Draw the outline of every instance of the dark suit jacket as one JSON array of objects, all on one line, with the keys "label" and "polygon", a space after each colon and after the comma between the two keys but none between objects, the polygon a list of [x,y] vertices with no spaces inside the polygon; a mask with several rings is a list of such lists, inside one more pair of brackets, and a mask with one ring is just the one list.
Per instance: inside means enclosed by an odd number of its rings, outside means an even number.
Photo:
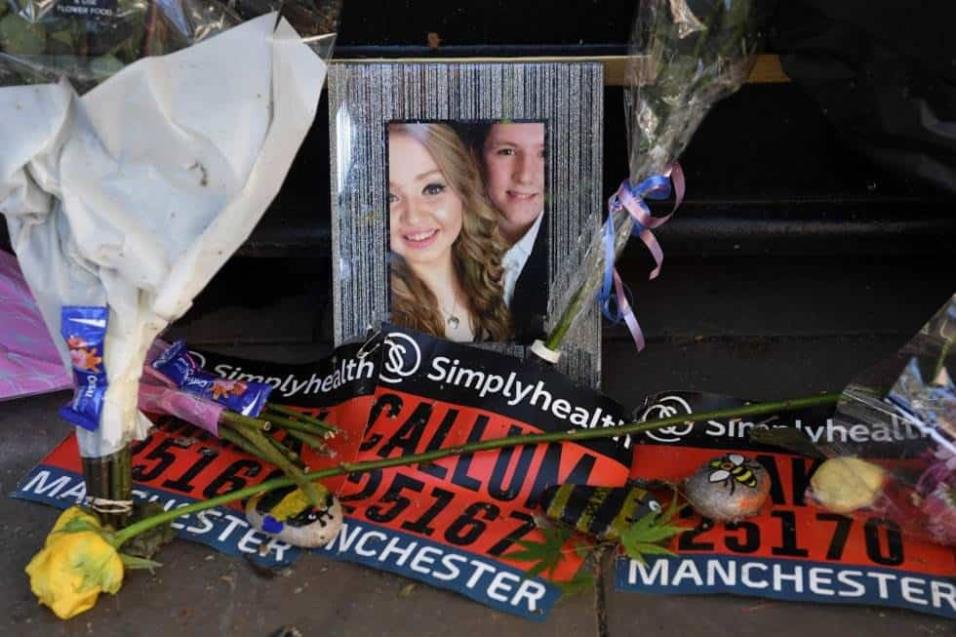
[{"label": "dark suit jacket", "polygon": [[547,212],[544,216],[531,252],[517,280],[510,307],[516,332],[515,341],[526,346],[535,340],[545,336],[544,328],[547,311],[549,292],[549,249]]}]

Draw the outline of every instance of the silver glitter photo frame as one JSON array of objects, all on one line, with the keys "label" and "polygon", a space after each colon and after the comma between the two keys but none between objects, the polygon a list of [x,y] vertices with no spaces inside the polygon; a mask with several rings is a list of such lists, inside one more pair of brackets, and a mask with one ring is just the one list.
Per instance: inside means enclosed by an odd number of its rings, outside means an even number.
[{"label": "silver glitter photo frame", "polygon": [[[439,63],[342,62],[331,65],[328,79],[332,199],[333,331],[336,344],[366,336],[370,327],[394,318],[390,271],[406,254],[389,242],[402,241],[390,236],[390,215],[406,199],[400,177],[389,173],[389,151],[397,152],[396,132],[455,129],[471,150],[476,165],[481,165],[481,141],[468,145],[469,131],[503,130],[507,123],[543,126],[544,188],[542,193],[543,221],[535,231],[545,246],[536,249],[530,260],[542,263],[540,284],[527,287],[546,290],[546,304],[533,328],[547,333],[554,325],[583,262],[585,248],[600,228],[603,137],[603,66],[595,63],[479,63],[446,61]],[[565,340],[559,367],[571,377],[594,387],[600,383],[600,315],[595,306]],[[430,245],[430,228],[418,225],[403,236],[416,247]],[[527,342],[480,343],[485,347],[524,357]],[[492,183],[491,169],[480,171],[486,183]],[[448,323],[458,326],[458,318],[449,314]],[[527,326],[519,324],[515,333],[521,334]],[[518,191],[514,197],[531,196]]]}]

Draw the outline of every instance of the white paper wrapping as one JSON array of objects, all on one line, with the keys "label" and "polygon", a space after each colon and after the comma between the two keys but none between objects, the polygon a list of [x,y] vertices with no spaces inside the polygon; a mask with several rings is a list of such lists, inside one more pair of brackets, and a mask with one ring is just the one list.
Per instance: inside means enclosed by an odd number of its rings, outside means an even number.
[{"label": "white paper wrapping", "polygon": [[327,67],[301,40],[289,24],[272,13],[243,24],[195,46],[170,55],[140,60],[81,97],[67,84],[0,88],[0,211],[6,214],[12,244],[66,367],[70,357],[59,333],[62,305],[109,305],[110,311],[104,358],[109,385],[98,432],[79,430],[81,453],[89,458],[109,454],[145,432],[150,423],[136,410],[138,381],[149,345],[165,326],[183,314],[208,281],[246,239],[278,191],[313,120]]}]

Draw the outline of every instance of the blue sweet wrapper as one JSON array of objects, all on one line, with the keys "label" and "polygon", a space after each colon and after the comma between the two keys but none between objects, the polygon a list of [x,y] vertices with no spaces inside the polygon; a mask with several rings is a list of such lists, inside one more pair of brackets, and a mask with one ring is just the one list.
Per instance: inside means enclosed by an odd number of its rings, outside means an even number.
[{"label": "blue sweet wrapper", "polygon": [[68,346],[73,370],[75,388],[73,400],[60,410],[60,416],[74,425],[93,431],[97,429],[103,407],[105,393],[108,385],[104,359],[104,345],[109,311],[107,307],[93,306],[63,306],[61,312],[61,334]]},{"label": "blue sweet wrapper", "polygon": [[233,380],[221,378],[206,371],[190,356],[184,341],[177,341],[152,362],[152,367],[183,391],[218,403],[230,410],[251,417],[257,417],[263,409],[273,388],[270,384],[245,380]]}]

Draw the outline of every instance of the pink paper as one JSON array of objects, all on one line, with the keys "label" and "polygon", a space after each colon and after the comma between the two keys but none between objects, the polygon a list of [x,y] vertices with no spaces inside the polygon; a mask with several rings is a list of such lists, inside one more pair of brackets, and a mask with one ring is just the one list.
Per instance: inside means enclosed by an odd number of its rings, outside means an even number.
[{"label": "pink paper", "polygon": [[171,415],[179,418],[218,437],[218,426],[220,417],[224,407],[214,402],[205,400],[179,390],[148,382],[144,379],[140,384],[138,406],[140,410],[150,413]]},{"label": "pink paper", "polygon": [[0,400],[4,400],[68,389],[73,386],[72,379],[52,341],[31,293],[24,280],[15,257],[0,250]]}]

